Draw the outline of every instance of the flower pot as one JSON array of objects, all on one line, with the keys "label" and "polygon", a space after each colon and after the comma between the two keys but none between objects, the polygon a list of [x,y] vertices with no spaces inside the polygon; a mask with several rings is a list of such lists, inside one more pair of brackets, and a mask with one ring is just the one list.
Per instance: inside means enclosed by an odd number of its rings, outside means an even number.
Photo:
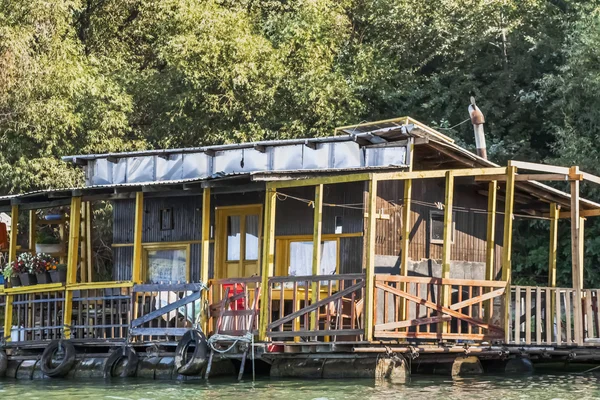
[{"label": "flower pot", "polygon": [[34,274],[26,273],[20,273],[19,276],[22,286],[27,286],[36,285],[37,283],[36,277]]},{"label": "flower pot", "polygon": [[10,282],[9,282],[11,287],[19,287],[22,285],[21,282],[20,278],[18,275],[14,275],[10,277]]},{"label": "flower pot", "polygon": [[60,244],[36,244],[35,246],[37,255],[42,253],[47,254],[60,253],[62,250],[62,244],[58,243]]},{"label": "flower pot", "polygon": [[51,272],[50,270],[50,275],[52,283],[62,283],[66,282],[66,270],[52,270]]},{"label": "flower pot", "polygon": [[51,278],[49,273],[48,272],[44,272],[42,273],[36,274],[36,279],[38,284],[46,284],[51,283]]}]

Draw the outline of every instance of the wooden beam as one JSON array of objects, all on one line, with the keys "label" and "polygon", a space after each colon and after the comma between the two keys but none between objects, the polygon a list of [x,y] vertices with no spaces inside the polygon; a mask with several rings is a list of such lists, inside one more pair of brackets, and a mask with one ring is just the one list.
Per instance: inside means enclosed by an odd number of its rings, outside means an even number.
[{"label": "wooden beam", "polygon": [[[408,266],[409,256],[411,225],[411,209],[412,187],[412,180],[404,180],[404,194],[403,198],[402,221],[401,264],[401,276],[408,276]],[[406,320],[407,303],[406,299],[402,299],[400,305],[401,306],[400,313],[401,320]],[[401,290],[406,291],[406,283],[401,283]]]},{"label": "wooden beam", "polygon": [[[450,269],[451,253],[453,237],[453,218],[452,220],[453,206],[454,176],[452,171],[447,171],[446,174],[445,197],[444,210],[444,227],[443,236],[442,259],[442,279],[450,279]],[[451,302],[451,288],[447,285],[442,285],[442,305],[445,307],[449,307]],[[444,321],[441,325],[443,334],[448,332],[448,323]]]},{"label": "wooden beam", "polygon": [[[515,181],[562,181],[579,180],[583,180],[583,174],[578,174],[571,176],[567,174],[520,174],[515,176]],[[483,182],[487,182],[495,180],[498,181],[506,181],[506,175],[500,174],[498,175],[480,176],[476,176],[474,181]]]},{"label": "wooden beam", "polygon": [[[489,182],[487,216],[486,250],[486,265],[485,280],[494,280],[495,276],[494,272],[495,250],[495,237],[496,223],[497,201],[497,181],[493,181]],[[493,302],[488,300],[485,304],[486,320],[492,315],[493,307]]]},{"label": "wooden beam", "polygon": [[16,260],[17,241],[18,229],[19,209],[19,205],[11,205],[11,225],[9,243],[9,256],[8,260],[9,264]]},{"label": "wooden beam", "polygon": [[366,181],[371,179],[371,173],[350,173],[352,174],[338,175],[331,175],[315,177],[304,177],[300,179],[294,179],[294,175],[287,175],[283,177],[285,180],[275,180],[279,178],[269,175],[264,176],[256,175],[252,179],[256,181],[263,181],[261,180],[269,181],[274,189],[308,186],[312,186],[320,184],[331,184],[351,182]]},{"label": "wooden beam", "polygon": [[259,326],[259,340],[264,342],[267,338],[267,329],[269,321],[271,307],[269,295],[270,291],[268,285],[269,277],[273,276],[275,251],[275,222],[277,194],[275,187],[269,182],[266,187],[265,200],[264,229],[262,262],[261,273],[260,313]]},{"label": "wooden beam", "polygon": [[205,188],[203,191],[202,216],[202,225],[201,238],[202,242],[201,259],[201,270],[200,272],[201,280],[204,284],[208,284],[209,278],[209,268],[210,236],[211,192],[211,188]]},{"label": "wooden beam", "polygon": [[4,318],[4,338],[3,338],[5,342],[11,342],[11,334],[13,323],[12,324],[13,316],[13,305],[14,295],[5,295]]},{"label": "wooden beam", "polygon": [[558,228],[559,206],[555,203],[550,203],[550,233],[549,256],[549,270],[548,283],[549,287],[556,287],[556,277],[557,259],[558,237]]},{"label": "wooden beam", "polygon": [[368,184],[368,200],[367,204],[369,216],[367,220],[367,230],[366,263],[365,302],[364,306],[365,314],[365,331],[364,340],[369,341],[373,340],[374,322],[375,315],[374,310],[374,280],[375,258],[376,212],[377,187],[378,183],[377,178],[373,176]]},{"label": "wooden beam", "polygon": [[94,279],[94,275],[93,274],[94,268],[93,261],[94,263],[93,252],[93,240],[92,217],[92,202],[86,202],[85,215],[86,222],[85,231],[85,240],[87,259],[86,263],[88,270],[88,281],[93,283]]},{"label": "wooden beam", "polygon": [[81,197],[73,197],[71,200],[69,226],[69,239],[67,257],[67,284],[77,284],[77,272],[79,261],[79,247],[80,233],[81,211]]},{"label": "wooden beam", "polygon": [[433,170],[421,171],[382,172],[374,173],[379,181],[390,180],[422,179],[441,178],[445,177],[447,172],[452,172],[453,177],[481,176],[502,174],[506,172],[506,168],[502,167],[491,167],[489,168],[473,168]]},{"label": "wooden beam", "polygon": [[[514,205],[515,181],[515,176],[517,168],[514,166],[509,166],[507,169],[506,192],[504,222],[503,249],[502,266],[502,280],[507,282],[507,287],[510,286],[512,271],[512,239],[513,217]],[[504,297],[504,326],[506,343],[509,343],[510,333],[509,325],[510,311],[510,291],[507,291]]]},{"label": "wooden beam", "polygon": [[36,251],[35,247],[36,245],[37,223],[37,215],[35,210],[29,210],[29,233],[28,246],[32,255],[36,255]]},{"label": "wooden beam", "polygon": [[[581,224],[580,207],[580,185],[579,181],[573,181],[570,183],[571,195],[571,239],[572,261],[572,283],[574,289],[583,289],[583,283],[580,279],[582,271],[582,267],[583,261],[581,256],[580,239],[579,239],[581,232],[580,228]],[[578,167],[572,167],[572,173],[579,173]]]},{"label": "wooden beam", "polygon": [[510,160],[508,163],[509,166],[513,166],[524,170],[537,171],[547,173],[555,174],[570,175],[571,172],[569,168],[565,167],[550,165],[535,163],[519,161]]},{"label": "wooden beam", "polygon": [[[580,209],[579,213],[580,217],[591,217],[600,216],[600,209],[584,210]],[[565,212],[560,212],[559,214],[559,218],[562,219],[569,219],[571,218],[571,214],[570,210]]]},{"label": "wooden beam", "polygon": [[[323,184],[315,185],[314,213],[313,222],[313,247],[312,270],[312,275],[320,275],[321,244],[322,236],[322,219],[323,197]],[[312,294],[311,295],[313,304],[318,301],[319,287],[318,289],[319,283],[315,281],[311,285]],[[318,309],[311,314],[310,329],[315,331],[318,321]]]},{"label": "wooden beam", "polygon": [[135,201],[134,233],[134,235],[132,279],[136,283],[142,283],[143,279],[142,262],[142,243],[143,227],[144,205],[144,193],[137,191]]}]

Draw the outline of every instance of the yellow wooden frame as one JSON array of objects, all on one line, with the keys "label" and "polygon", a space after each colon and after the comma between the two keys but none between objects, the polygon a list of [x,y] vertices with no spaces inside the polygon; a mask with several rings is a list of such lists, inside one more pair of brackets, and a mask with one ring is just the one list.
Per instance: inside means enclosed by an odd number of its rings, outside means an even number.
[{"label": "yellow wooden frame", "polygon": [[141,273],[142,281],[145,282],[148,280],[148,251],[179,250],[186,250],[186,282],[190,282],[191,268],[191,253],[189,244],[174,244],[169,242],[165,242],[161,244],[143,245],[142,248],[142,254]]},{"label": "yellow wooden frame", "polygon": [[[214,272],[214,277],[218,279],[225,277],[223,273],[223,266],[226,264],[232,264],[237,261],[241,270],[243,270],[243,266],[246,261],[245,258],[245,235],[241,235],[240,240],[240,260],[226,261],[227,243],[227,217],[232,216],[239,215],[244,217],[248,215],[259,215],[258,238],[259,248],[256,263],[258,272],[261,272],[261,252],[262,228],[263,224],[262,219],[262,215],[263,206],[260,204],[251,204],[249,205],[240,205],[215,207],[215,231]],[[245,218],[241,218],[241,230],[245,232]]]},{"label": "yellow wooden frame", "polygon": [[[275,263],[274,276],[286,276],[288,275],[286,267],[290,261],[290,254],[289,247],[292,242],[313,242],[313,235],[288,235],[280,237],[275,235],[276,249],[276,253],[277,257]],[[336,274],[339,274],[339,269],[341,264],[340,235],[331,234],[321,235],[321,241],[336,241]]]}]

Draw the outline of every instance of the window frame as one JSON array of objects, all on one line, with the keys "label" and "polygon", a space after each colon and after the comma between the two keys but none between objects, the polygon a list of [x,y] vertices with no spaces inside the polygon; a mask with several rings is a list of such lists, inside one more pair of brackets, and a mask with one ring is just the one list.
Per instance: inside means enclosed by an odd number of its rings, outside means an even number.
[{"label": "window frame", "polygon": [[185,244],[177,243],[172,243],[164,242],[166,243],[150,244],[142,244],[142,261],[143,281],[148,283],[149,279],[149,251],[157,251],[180,250],[184,250],[186,253],[186,267],[185,265],[186,283],[190,283],[191,267],[190,269],[191,261],[190,257],[191,253],[190,249],[191,245],[189,243]]},{"label": "window frame", "polygon": [[[431,244],[439,244],[443,245],[443,239],[433,239],[433,217],[434,215],[442,217],[442,224],[443,226],[445,211],[435,210],[429,210],[429,218],[428,231],[429,240]],[[456,221],[455,223],[456,218],[456,214],[453,210],[452,215],[452,225],[450,239],[450,244],[454,244],[456,232],[455,231]],[[442,234],[443,237],[443,231]]]}]

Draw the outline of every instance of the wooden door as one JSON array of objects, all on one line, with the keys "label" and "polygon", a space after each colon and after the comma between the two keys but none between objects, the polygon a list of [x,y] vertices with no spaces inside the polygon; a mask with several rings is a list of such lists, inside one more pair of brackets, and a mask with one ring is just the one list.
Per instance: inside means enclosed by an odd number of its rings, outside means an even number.
[{"label": "wooden door", "polygon": [[222,207],[216,209],[216,252],[215,275],[218,279],[256,276],[260,275],[260,248],[262,205],[243,206]]}]

